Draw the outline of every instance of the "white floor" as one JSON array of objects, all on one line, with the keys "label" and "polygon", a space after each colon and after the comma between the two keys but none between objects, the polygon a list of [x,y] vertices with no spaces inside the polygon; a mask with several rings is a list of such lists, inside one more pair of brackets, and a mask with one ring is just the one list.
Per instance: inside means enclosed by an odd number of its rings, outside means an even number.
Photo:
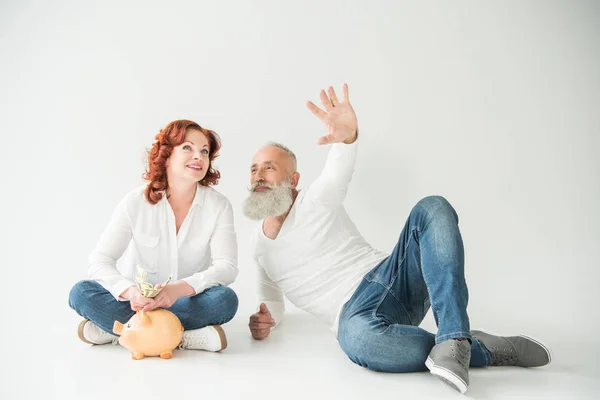
[{"label": "white floor", "polygon": [[[252,340],[247,330],[247,316],[240,314],[225,327],[230,346],[220,354],[177,350],[172,359],[147,358],[139,361],[132,360],[127,350],[119,346],[88,346],[78,340],[76,334],[77,316],[72,314],[72,320],[43,332],[23,336],[17,326],[4,332],[17,333],[3,339],[5,358],[2,362],[0,399],[117,399],[248,399],[369,399],[376,398],[399,399],[457,399],[463,397],[427,373],[399,374],[377,373],[358,367],[348,360],[329,331],[304,312],[294,311],[287,315],[285,323],[267,340],[260,342]],[[528,370],[513,367],[474,369],[470,372],[471,386],[465,397],[480,399],[600,399],[600,375],[598,343],[569,342],[568,338],[545,337],[545,342],[552,347],[555,359],[549,367]],[[7,346],[15,339],[21,345]]]}]

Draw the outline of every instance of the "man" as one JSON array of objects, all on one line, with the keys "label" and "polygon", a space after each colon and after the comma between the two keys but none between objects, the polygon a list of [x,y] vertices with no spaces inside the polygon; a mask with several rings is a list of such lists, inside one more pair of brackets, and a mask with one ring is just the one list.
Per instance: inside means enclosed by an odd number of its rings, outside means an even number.
[{"label": "man", "polygon": [[[252,160],[250,193],[245,203],[245,215],[261,222],[252,240],[253,256],[260,269],[260,304],[258,312],[251,316],[249,325],[253,339],[266,339],[273,328],[283,322],[284,295],[296,306],[318,317],[332,327],[344,352],[356,364],[376,371],[409,372],[429,369],[431,373],[463,394],[469,386],[468,366],[507,365],[534,367],[549,364],[551,357],[548,348],[527,336],[501,337],[470,329],[467,311],[468,293],[464,275],[464,252],[455,209],[441,196],[424,197],[412,210],[395,248],[389,255],[372,248],[362,237],[344,209],[343,203],[355,164],[358,138],[357,118],[348,98],[348,88],[345,84],[343,100],[339,101],[332,87],[319,93],[325,110],[308,101],[307,107],[326,124],[327,134],[318,140],[318,144],[332,144],[324,169],[318,179],[305,190],[297,190],[300,175],[296,170],[296,156],[283,145],[272,143],[259,150]],[[418,327],[431,306],[438,329],[434,335]]]}]

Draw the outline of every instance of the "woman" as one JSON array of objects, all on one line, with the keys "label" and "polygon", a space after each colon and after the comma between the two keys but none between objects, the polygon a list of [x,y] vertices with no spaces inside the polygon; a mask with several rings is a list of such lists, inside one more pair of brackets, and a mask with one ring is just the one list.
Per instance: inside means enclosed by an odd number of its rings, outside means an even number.
[{"label": "woman", "polygon": [[[215,132],[203,128],[193,121],[179,120],[172,122],[159,133],[149,153],[147,170],[144,177],[149,183],[128,193],[118,206],[89,260],[89,280],[80,281],[71,289],[69,301],[71,307],[85,319],[79,325],[78,333],[81,340],[90,344],[117,343],[117,337],[111,333],[115,319],[125,324],[138,310],[168,309],[178,316],[185,330],[180,348],[219,351],[227,347],[226,336],[220,325],[230,321],[237,311],[238,300],[234,291],[227,287],[237,276],[237,245],[231,205],[227,198],[210,187],[217,184],[221,174],[212,167],[212,161],[218,156],[220,141]],[[154,285],[171,279],[154,299],[143,296],[134,281],[138,265],[147,271],[147,280]]]}]

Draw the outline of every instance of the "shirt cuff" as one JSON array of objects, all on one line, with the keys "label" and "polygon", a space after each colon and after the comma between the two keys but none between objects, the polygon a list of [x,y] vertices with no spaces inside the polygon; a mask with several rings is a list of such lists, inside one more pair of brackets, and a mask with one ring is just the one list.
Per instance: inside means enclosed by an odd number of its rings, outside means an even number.
[{"label": "shirt cuff", "polygon": [[109,290],[114,297],[119,301],[129,301],[128,299],[124,299],[119,296],[127,289],[132,286],[136,286],[134,282],[128,279],[123,279],[119,281]]},{"label": "shirt cuff", "polygon": [[183,281],[190,285],[194,289],[195,293],[194,295],[201,293],[210,287],[215,286],[210,284],[206,282],[205,277],[205,272],[200,272],[194,274],[191,276],[181,279]]}]

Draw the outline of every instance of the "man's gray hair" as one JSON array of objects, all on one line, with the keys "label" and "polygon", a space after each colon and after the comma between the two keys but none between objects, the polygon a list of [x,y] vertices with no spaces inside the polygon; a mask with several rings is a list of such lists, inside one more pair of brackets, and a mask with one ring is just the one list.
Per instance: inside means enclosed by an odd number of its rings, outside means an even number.
[{"label": "man's gray hair", "polygon": [[297,159],[295,154],[286,146],[280,143],[274,142],[268,142],[266,146],[273,146],[281,149],[285,151],[292,161],[292,171],[290,172],[296,172],[297,170]]}]

